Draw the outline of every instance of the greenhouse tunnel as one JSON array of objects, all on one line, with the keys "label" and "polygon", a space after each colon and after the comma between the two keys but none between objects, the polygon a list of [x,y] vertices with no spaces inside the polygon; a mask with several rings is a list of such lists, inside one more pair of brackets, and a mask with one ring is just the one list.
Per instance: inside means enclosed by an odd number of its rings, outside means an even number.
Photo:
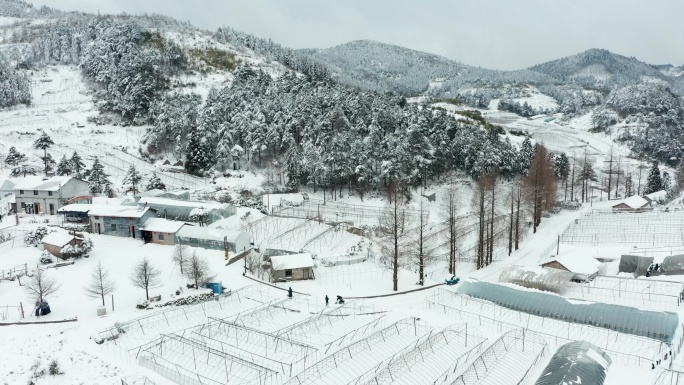
[{"label": "greenhouse tunnel", "polygon": [[611,359],[605,352],[588,342],[584,341],[574,341],[561,346],[556,352],[551,359],[534,385],[575,385],[584,384],[603,385],[609,367],[611,363]]},{"label": "greenhouse tunnel", "polygon": [[484,282],[464,282],[458,289],[459,293],[491,302],[506,308],[548,318],[558,319],[563,321],[600,327],[624,333],[655,339],[671,345],[679,324],[679,316],[674,312],[648,311],[626,306],[612,304],[581,301],[575,300],[571,301],[559,295],[539,291],[519,290],[508,286]]}]

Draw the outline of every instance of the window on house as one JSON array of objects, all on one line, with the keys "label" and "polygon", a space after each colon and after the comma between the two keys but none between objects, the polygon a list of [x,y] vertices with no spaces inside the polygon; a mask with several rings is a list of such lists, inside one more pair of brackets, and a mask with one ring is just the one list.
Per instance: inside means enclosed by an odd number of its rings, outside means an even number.
[{"label": "window on house", "polygon": [[160,240],[164,240],[165,238],[164,239],[164,234],[160,233],[158,235],[158,239]]},{"label": "window on house", "polygon": [[285,272],[285,277],[292,277],[292,270],[290,269],[286,269]]},{"label": "window on house", "polygon": [[24,194],[24,190],[19,190],[19,193],[23,195]]},{"label": "window on house", "polygon": [[26,203],[25,202],[21,202],[21,207],[23,210],[26,206]]},{"label": "window on house", "polygon": [[111,231],[116,232],[117,230],[117,225],[115,224],[111,224]]},{"label": "window on house", "polygon": [[48,191],[48,195],[51,196],[53,196],[53,192],[52,191]]},{"label": "window on house", "polygon": [[98,220],[101,218],[99,216],[95,216],[94,219]]},{"label": "window on house", "polygon": [[38,195],[38,190],[33,190],[33,195]]}]

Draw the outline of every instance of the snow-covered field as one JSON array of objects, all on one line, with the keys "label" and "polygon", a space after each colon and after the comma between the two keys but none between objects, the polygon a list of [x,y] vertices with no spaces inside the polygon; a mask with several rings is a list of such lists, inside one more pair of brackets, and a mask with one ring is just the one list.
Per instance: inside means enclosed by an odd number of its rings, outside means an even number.
[{"label": "snow-covered field", "polygon": [[[217,222],[212,227],[247,229],[258,247],[310,252],[316,259],[315,280],[269,285],[244,272],[241,262],[226,266],[222,251],[197,249],[230,294],[206,303],[141,310],[135,308],[145,291],[130,284],[132,265],[146,257],[161,271],[162,285],[150,293],[162,297],[161,303],[199,292],[185,287],[187,282],[172,262],[172,247],[101,235],[89,235],[96,246],[88,258],[81,258],[74,264],[46,270],[62,287],[48,299],[53,313],[39,318],[32,315],[32,299],[18,281],[0,280],[0,321],[25,323],[0,327],[0,384],[82,384],[136,384],[301,383],[324,384],[357,382],[422,384],[445,383],[533,383],[559,345],[570,340],[588,340],[615,356],[605,384],[650,384],[672,360],[667,360],[654,371],[649,366],[667,349],[657,340],[536,317],[489,304],[462,308],[463,297],[449,289],[434,288],[392,296],[392,272],[381,266],[373,235],[352,233],[348,222],[373,228],[385,204],[383,197],[345,197],[314,210],[300,194],[263,196],[264,203],[282,216],[266,216],[253,209],[239,208],[236,216]],[[154,170],[169,187],[187,187],[195,197],[221,190],[262,192],[266,176],[258,172],[244,172],[244,178],[218,178],[214,181],[166,171],[139,158],[137,148],[145,127],[93,126],[86,119],[97,113],[76,68],[50,66],[34,79],[34,105],[0,111],[0,151],[15,146],[37,164],[40,153],[31,148],[38,128],[46,130],[57,144],[50,152],[58,159],[77,150],[89,163],[97,156],[117,186],[130,164],[146,175]],[[544,220],[536,235],[529,234],[510,257],[498,243],[495,262],[479,271],[469,262],[460,262],[456,274],[463,279],[497,282],[501,272],[515,265],[536,266],[555,251],[561,234],[560,253],[583,253],[614,260],[634,246],[666,242],[647,236],[656,232],[673,239],[678,236],[679,222],[660,231],[656,226],[665,214],[607,215],[602,223],[588,213],[595,208],[609,208],[612,202],[596,200],[577,211],[565,211]],[[504,111],[484,110],[485,118],[510,130],[524,131],[551,149],[582,157],[586,151],[599,164],[606,160],[611,148],[624,158],[629,152],[606,135],[590,133],[590,117],[584,116],[560,123],[542,118],[529,120]],[[572,287],[566,297],[682,314],[675,289],[654,279],[623,281],[615,277],[601,277],[589,285]],[[38,269],[41,249],[20,244],[22,231],[36,228],[25,215],[17,226],[6,216],[0,228],[19,236],[11,243],[0,243],[0,271],[22,266]],[[100,300],[88,298],[82,290],[99,261],[116,281],[116,292],[106,300],[107,315],[97,316]],[[417,272],[408,267],[399,271],[399,292],[417,289]],[[440,284],[447,276],[443,262],[428,267],[426,285]],[[439,231],[439,202],[425,202],[429,208],[428,221]],[[539,93],[526,101],[536,107],[551,107],[552,103]],[[462,188],[462,214],[469,214],[471,188]],[[48,365],[56,359],[63,374],[49,375]],[[483,380],[472,375],[483,371],[482,364],[495,363]],[[673,346],[675,367],[684,367],[678,346]],[[324,202],[323,194],[308,191],[310,202]],[[617,275],[616,261],[606,267],[606,275]],[[338,294],[348,298],[344,306],[332,304]],[[302,205],[289,209],[279,207],[285,200]],[[288,286],[296,292],[293,300],[285,297]],[[202,87],[225,79],[203,79]],[[502,354],[501,345],[509,348],[498,361],[490,358]],[[439,194],[443,186],[430,186]],[[522,138],[509,136],[517,144]],[[668,277],[683,282],[684,277]],[[326,307],[324,296],[332,300]]]}]

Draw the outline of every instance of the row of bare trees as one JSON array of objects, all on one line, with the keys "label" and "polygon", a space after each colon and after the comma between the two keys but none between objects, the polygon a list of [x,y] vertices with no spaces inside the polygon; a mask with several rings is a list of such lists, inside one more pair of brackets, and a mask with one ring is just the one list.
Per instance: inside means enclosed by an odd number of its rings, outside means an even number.
[{"label": "row of bare trees", "polygon": [[[515,181],[504,180],[494,171],[482,175],[477,181],[472,203],[473,213],[460,214],[463,205],[457,188],[454,184],[444,191],[440,201],[440,221],[427,222],[428,212],[421,198],[419,218],[410,222],[405,207],[407,192],[394,180],[390,181],[388,191],[388,204],[380,220],[380,226],[382,230],[380,263],[392,271],[393,290],[398,291],[399,272],[402,268],[411,267],[418,273],[418,285],[423,285],[427,267],[441,259],[445,259],[449,273],[456,274],[458,259],[473,251],[477,269],[482,268],[492,263],[496,246],[507,246],[509,255],[519,248],[520,241],[525,233],[527,218],[531,217],[532,231],[536,232],[542,221],[543,213],[550,211],[556,205],[557,179],[552,161],[545,146],[537,146],[536,154],[525,177]],[[463,243],[475,237],[475,249],[465,249]],[[449,252],[436,256],[435,249],[445,246]]]}]

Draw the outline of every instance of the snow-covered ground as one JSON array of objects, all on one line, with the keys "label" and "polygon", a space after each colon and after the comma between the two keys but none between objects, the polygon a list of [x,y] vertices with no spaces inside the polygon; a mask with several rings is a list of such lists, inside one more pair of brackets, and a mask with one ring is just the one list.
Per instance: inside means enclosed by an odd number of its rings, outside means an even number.
[{"label": "snow-covered ground", "polygon": [[[23,305],[25,322],[78,319],[68,323],[2,326],[0,333],[0,384],[25,384],[37,376],[40,384],[121,383],[144,383],[145,377],[157,384],[174,384],[169,378],[185,379],[194,372],[225,382],[223,364],[255,359],[273,384],[282,383],[301,373],[303,383],[346,383],[359,377],[371,381],[388,373],[404,373],[403,383],[432,383],[444,372],[472,373],[475,359],[494,352],[506,330],[481,324],[476,318],[486,310],[471,309],[473,317],[455,316],[427,302],[438,288],[379,298],[350,299],[392,294],[391,271],[381,266],[372,234],[359,235],[332,220],[322,223],[301,218],[266,217],[255,209],[239,208],[236,216],[214,223],[211,227],[247,229],[258,247],[311,252],[316,258],[316,280],[276,284],[278,289],[244,275],[241,262],[226,266],[223,251],[196,250],[208,259],[211,270],[232,295],[210,303],[149,310],[135,309],[145,291],[132,285],[129,278],[134,264],[147,256],[161,271],[162,285],[150,292],[165,301],[178,298],[175,290],[182,289],[181,297],[197,291],[185,288],[187,281],[171,261],[172,247],[107,236],[91,235],[95,248],[88,258],[79,259],[75,264],[47,270],[62,286],[49,300],[53,312],[39,319],[32,315],[32,299],[17,281],[0,281],[0,314],[5,322],[19,322]],[[75,67],[49,67],[34,78],[33,106],[0,110],[0,153],[14,145],[38,164],[40,153],[31,148],[38,128],[46,130],[57,144],[51,151],[56,160],[77,150],[89,165],[97,155],[117,187],[130,164],[145,174],[155,171],[169,187],[189,187],[194,197],[220,192],[261,191],[269,176],[251,171],[213,181],[165,171],[139,158],[137,148],[145,127],[94,126],[86,120],[97,113]],[[546,118],[528,119],[494,109],[481,111],[486,119],[509,130],[523,131],[552,150],[580,157],[587,153],[600,165],[613,147],[616,156],[627,157],[628,149],[613,142],[609,135],[590,133],[591,121],[589,114],[563,122]],[[503,271],[515,265],[536,266],[556,251],[557,240],[583,215],[595,208],[608,208],[613,202],[597,200],[576,211],[565,211],[543,220],[536,234],[526,234],[520,248],[509,256],[499,252],[491,265],[479,270],[466,261],[458,265],[457,275],[464,279],[496,282]],[[514,368],[538,375],[559,344],[548,335],[534,354],[515,350],[500,361],[499,369]],[[346,196],[327,205],[339,211],[332,214],[371,221],[386,204],[381,194],[364,197],[350,197]],[[107,316],[96,316],[100,301],[86,297],[83,290],[96,263],[101,262],[118,286],[112,297],[106,297]],[[678,303],[643,304],[643,296],[613,299],[607,294],[612,287],[596,282],[591,295],[573,291],[572,297],[661,311],[682,312]],[[650,384],[658,373],[639,363],[631,366],[615,359],[605,384]],[[14,244],[0,244],[0,270],[25,265],[32,270],[38,268],[41,249]],[[585,254],[614,260],[633,246],[625,243],[586,245],[560,243],[560,252],[569,255]],[[601,332],[583,336],[581,330],[570,339],[590,339],[608,350],[637,355],[629,343],[609,342]],[[419,348],[435,342],[435,334],[464,345],[443,354],[429,354]],[[399,270],[399,291],[418,289],[416,271],[409,267]],[[428,267],[425,285],[440,284],[447,276],[443,262]],[[18,233],[37,227],[24,215],[17,226],[6,216],[0,227]],[[303,203],[302,194],[263,196],[270,209],[286,201]],[[214,78],[183,79],[203,89],[230,79],[219,76]],[[439,229],[439,202],[421,201],[428,206],[430,224]],[[462,179],[461,214],[469,214],[471,189]],[[536,92],[525,100],[534,107],[551,108],[552,102]],[[239,332],[253,344],[231,340],[220,333]],[[42,374],[56,358],[63,375]],[[307,191],[311,202],[331,201],[320,192]],[[98,346],[91,337],[104,335],[119,336]],[[331,359],[346,362],[335,372],[325,365]],[[274,343],[287,343],[288,355],[271,349]],[[640,358],[652,356],[654,348],[646,341]],[[345,307],[332,305],[337,294],[348,298]],[[408,377],[407,361],[424,375]],[[151,347],[164,344],[173,354],[164,355]],[[617,275],[616,261],[608,264],[606,274]],[[190,356],[198,347],[205,366]],[[295,299],[285,299],[288,286],[295,290]],[[534,324],[526,328],[543,333],[544,325]],[[413,334],[393,334],[392,330],[410,330],[414,325]],[[225,351],[221,354],[207,353],[207,346]],[[298,368],[286,374],[281,364]],[[631,342],[628,335],[607,334]],[[456,111],[459,107],[444,103],[442,107]],[[320,376],[304,375],[324,368]],[[114,324],[126,325],[122,335]],[[432,186],[439,196],[444,186]],[[415,211],[421,198],[410,203]],[[332,300],[328,307],[323,300],[326,295]],[[683,366],[680,355],[675,356],[676,363]],[[515,144],[523,138],[510,135]],[[304,364],[298,361],[303,356],[310,357]],[[418,351],[425,354],[422,359],[415,358]],[[245,373],[255,373],[253,364]]]}]

